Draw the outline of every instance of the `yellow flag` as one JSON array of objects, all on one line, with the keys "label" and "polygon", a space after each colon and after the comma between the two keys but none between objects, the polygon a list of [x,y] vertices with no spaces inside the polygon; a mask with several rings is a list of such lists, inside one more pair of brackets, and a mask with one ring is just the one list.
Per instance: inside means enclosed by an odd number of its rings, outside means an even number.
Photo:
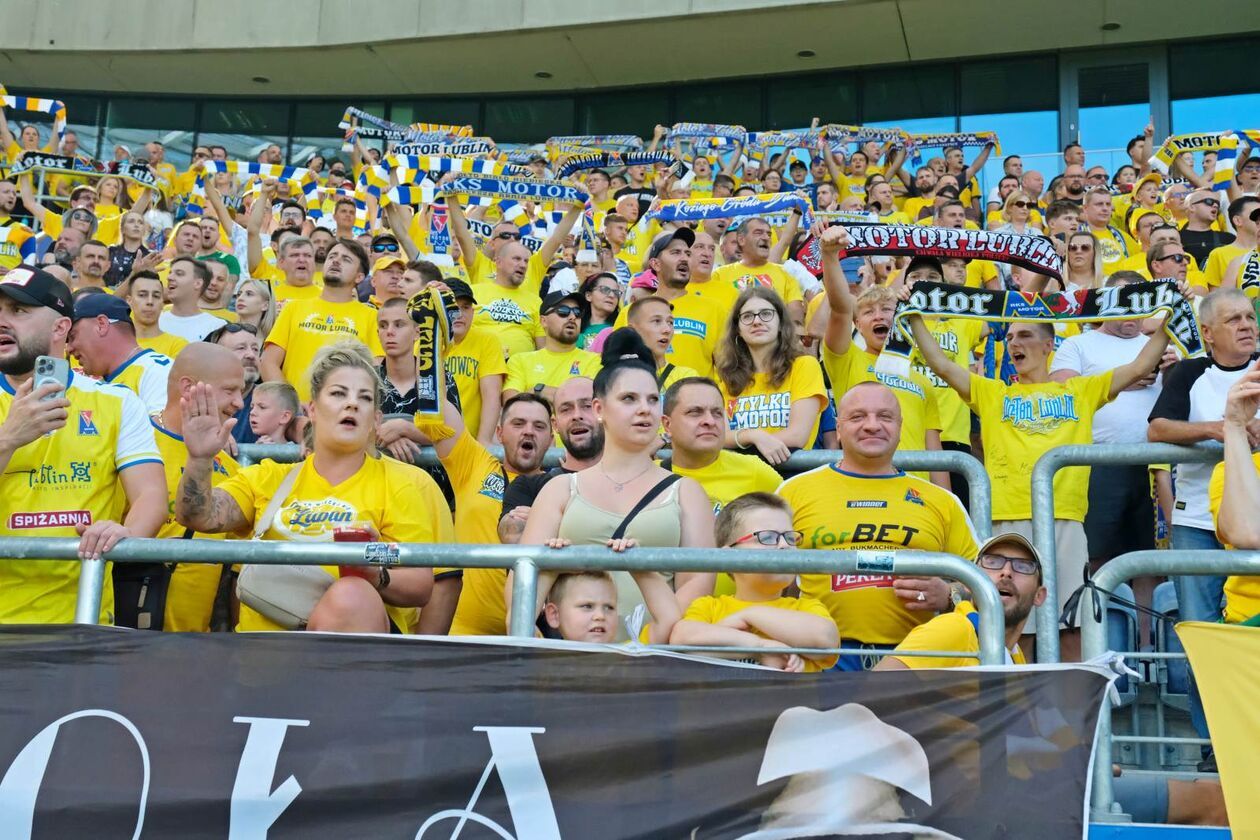
[{"label": "yellow flag", "polygon": [[1176,631],[1188,654],[1202,698],[1214,747],[1232,833],[1234,838],[1260,838],[1260,808],[1255,807],[1256,778],[1260,778],[1260,754],[1255,747],[1260,741],[1260,718],[1255,711],[1260,692],[1260,628],[1200,622],[1185,622],[1177,625]]}]

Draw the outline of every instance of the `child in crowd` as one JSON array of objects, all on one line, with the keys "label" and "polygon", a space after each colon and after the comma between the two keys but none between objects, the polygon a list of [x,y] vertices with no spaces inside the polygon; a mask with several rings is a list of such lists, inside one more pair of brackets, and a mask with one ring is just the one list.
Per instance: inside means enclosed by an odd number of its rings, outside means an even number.
[{"label": "child in crowd", "polygon": [[[767,648],[767,652],[751,659],[747,654],[733,654],[725,657],[751,661],[790,672],[817,672],[834,666],[838,655],[801,656],[774,652],[779,648],[838,648],[840,641],[837,628],[825,606],[814,598],[785,597],[782,592],[794,582],[793,574],[734,573],[735,595],[703,596],[694,601],[670,634],[671,644]],[[756,491],[729,502],[718,515],[715,525],[716,544],[723,547],[772,550],[793,548],[799,543],[800,533],[792,529],[793,519],[791,507],[780,496]]]},{"label": "child in crowd", "polygon": [[[546,623],[565,640],[598,643],[613,643],[618,637],[617,587],[608,572],[572,572],[558,575],[543,605]],[[654,620],[645,627],[630,626],[631,636],[649,644],[665,644],[681,614],[675,595],[664,578],[657,572],[632,572],[633,576],[643,595],[645,605]],[[632,625],[642,625],[643,619],[642,609],[629,618]]]},{"label": "child in crowd", "polygon": [[296,391],[289,383],[272,381],[258,384],[254,390],[249,419],[250,426],[259,444],[276,444],[300,441],[300,436],[296,435],[295,421],[299,413],[299,399]]}]

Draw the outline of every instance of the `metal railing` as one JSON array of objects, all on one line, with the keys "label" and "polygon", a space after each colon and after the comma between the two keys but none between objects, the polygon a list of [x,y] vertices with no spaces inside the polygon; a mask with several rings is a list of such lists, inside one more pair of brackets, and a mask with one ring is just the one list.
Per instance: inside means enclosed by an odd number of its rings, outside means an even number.
[{"label": "metal railing", "polygon": [[399,544],[385,554],[374,543],[308,543],[250,540],[232,541],[210,540],[124,539],[101,559],[79,560],[77,540],[62,538],[0,538],[0,559],[81,561],[75,622],[95,625],[100,612],[106,562],[380,566],[382,555],[389,558],[383,565],[406,567],[502,568],[514,571],[510,636],[533,637],[539,570],[566,570],[761,573],[927,575],[954,579],[968,588],[979,615],[980,663],[986,666],[1005,663],[1004,612],[1000,597],[987,575],[974,563],[943,553],[840,550],[737,551],[728,549],[683,549],[637,548],[626,554],[594,546],[574,546],[559,550],[538,546],[437,544]]},{"label": "metal railing", "polygon": [[[982,541],[991,536],[992,508],[991,483],[983,465],[978,459],[964,452],[935,450],[916,450],[895,452],[893,463],[899,470],[957,472],[966,478],[970,488],[968,509],[977,534]],[[267,458],[284,464],[298,461],[300,449],[294,444],[244,444],[239,446],[238,462],[244,467]],[[783,473],[798,473],[837,462],[842,456],[841,450],[800,450],[792,453],[788,460],[776,468]],[[422,447],[414,463],[421,467],[440,466],[440,461],[432,447]],[[545,453],[543,468],[558,466],[564,454],[563,448],[553,447]],[[501,446],[487,447],[491,454],[502,461],[505,455]],[[658,459],[670,457],[670,449],[662,449],[657,454]]]},{"label": "metal railing", "polygon": [[1051,608],[1038,610],[1036,627],[1037,659],[1041,663],[1059,661],[1059,629],[1057,564],[1056,559],[1054,477],[1061,468],[1077,466],[1108,466],[1192,463],[1212,463],[1222,460],[1222,447],[1213,445],[1181,446],[1169,444],[1140,444],[1074,445],[1054,447],[1041,456],[1034,467],[1031,480],[1031,505],[1033,541],[1042,559],[1044,585],[1047,591],[1046,602]]},{"label": "metal railing", "polygon": [[[1109,560],[1093,578],[1094,585],[1104,592],[1110,592],[1119,584],[1143,575],[1208,574],[1229,574],[1260,575],[1260,551],[1215,550],[1211,551],[1153,550],[1134,552]],[[1091,817],[1097,821],[1122,821],[1124,816],[1114,799],[1111,770],[1112,758],[1112,736],[1111,717],[1104,711],[1099,718],[1095,747]],[[1084,601],[1079,611],[1082,635],[1082,657],[1086,660],[1105,654],[1107,647],[1105,624],[1107,607],[1110,599],[1100,594],[1100,611],[1095,615],[1092,599]],[[1173,739],[1160,737],[1156,741],[1171,743],[1201,743],[1200,739]],[[1135,741],[1138,736],[1125,736],[1123,740]]]}]

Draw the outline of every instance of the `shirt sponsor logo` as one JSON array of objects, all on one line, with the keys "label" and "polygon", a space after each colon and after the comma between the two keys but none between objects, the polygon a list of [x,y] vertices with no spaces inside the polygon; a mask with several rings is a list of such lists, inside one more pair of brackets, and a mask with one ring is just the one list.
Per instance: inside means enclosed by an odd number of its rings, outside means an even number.
[{"label": "shirt sponsor logo", "polygon": [[883,523],[857,523],[851,531],[847,530],[837,533],[824,526],[819,526],[805,536],[802,544],[810,548],[834,548],[867,547],[869,543],[884,548],[907,548],[921,529],[899,524],[887,522]]},{"label": "shirt sponsor logo", "polygon": [[883,575],[832,575],[831,592],[841,592],[872,588],[892,588],[894,584],[893,576]]},{"label": "shirt sponsor logo", "polygon": [[1075,402],[1076,396],[1068,393],[1054,396],[1004,396],[1003,401],[1001,422],[1011,424],[1015,429],[1029,433],[1044,434],[1052,432],[1065,422],[1077,422],[1080,418]]},{"label": "shirt sponsor logo", "polygon": [[8,516],[8,529],[13,530],[55,528],[73,527],[77,525],[90,525],[92,521],[92,514],[86,510],[67,510],[60,511],[13,512]]},{"label": "shirt sponsor logo", "polygon": [[88,461],[71,461],[69,473],[60,469],[54,464],[43,464],[38,467],[25,470],[12,471],[5,475],[26,475],[28,479],[28,488],[47,487],[58,489],[74,485],[81,485],[90,484],[92,480],[91,470],[94,462]]},{"label": "shirt sponsor logo", "polygon": [[691,336],[703,339],[707,334],[707,325],[701,320],[675,316],[673,323],[676,334]]},{"label": "shirt sponsor logo", "polygon": [[731,418],[729,427],[733,430],[769,428],[786,428],[789,424],[791,404],[791,392],[784,391],[779,393],[750,395],[728,399],[727,414]]},{"label": "shirt sponsor logo", "polygon": [[277,520],[281,530],[306,536],[321,536],[331,532],[336,527],[347,524],[358,518],[356,509],[348,503],[336,498],[326,498],[321,500],[296,500],[289,503],[278,513]]},{"label": "shirt sponsor logo", "polygon": [[847,502],[847,508],[886,508],[888,503],[883,500],[851,500]]},{"label": "shirt sponsor logo", "polygon": [[308,315],[297,327],[305,332],[329,335],[343,335],[349,337],[358,337],[358,327],[351,319],[343,319],[332,316],[323,316],[316,314]]},{"label": "shirt sponsor logo", "polygon": [[496,472],[485,477],[477,493],[498,502],[502,502],[506,484],[504,476],[500,473]]},{"label": "shirt sponsor logo", "polygon": [[81,436],[99,436],[99,432],[93,421],[93,411],[89,410],[80,410],[79,417],[78,434]]},{"label": "shirt sponsor logo", "polygon": [[911,488],[905,493],[904,501],[921,506],[926,506],[922,496],[917,490]]}]

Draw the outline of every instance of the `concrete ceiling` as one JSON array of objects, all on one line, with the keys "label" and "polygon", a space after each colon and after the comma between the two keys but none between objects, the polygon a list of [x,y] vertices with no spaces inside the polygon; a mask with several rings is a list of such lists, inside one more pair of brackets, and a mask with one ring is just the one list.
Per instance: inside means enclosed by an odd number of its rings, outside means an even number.
[{"label": "concrete ceiling", "polygon": [[[1260,3],[1253,0],[1199,0],[1192,9],[1172,0],[648,0],[270,0],[111,0],[107,5],[81,0],[0,0],[0,80],[12,89],[277,96],[352,95],[361,98],[529,91],[563,91],[1026,52],[1099,47],[1260,31]],[[813,50],[812,58],[797,57],[800,50]]]}]

